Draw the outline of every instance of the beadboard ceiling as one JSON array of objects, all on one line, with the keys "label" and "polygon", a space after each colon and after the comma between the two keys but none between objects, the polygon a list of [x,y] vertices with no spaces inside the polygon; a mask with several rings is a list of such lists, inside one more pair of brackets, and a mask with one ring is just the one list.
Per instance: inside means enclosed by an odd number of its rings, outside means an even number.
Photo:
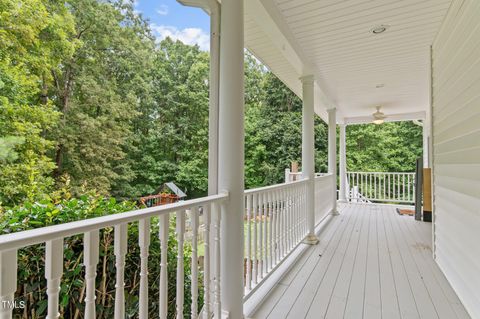
[{"label": "beadboard ceiling", "polygon": [[[375,106],[380,105],[385,115],[394,114],[416,113],[428,110],[430,89],[430,48],[450,5],[451,0],[246,0],[246,46],[297,94],[301,97],[301,84],[298,78],[307,73],[313,73],[317,79],[318,103],[315,111],[325,119],[325,109],[334,106],[339,110],[339,118],[351,118],[369,116],[375,111]],[[381,25],[387,26],[387,30],[380,34],[373,34],[370,30]],[[275,32],[275,27],[282,35]],[[267,12],[262,16],[261,10]]]}]

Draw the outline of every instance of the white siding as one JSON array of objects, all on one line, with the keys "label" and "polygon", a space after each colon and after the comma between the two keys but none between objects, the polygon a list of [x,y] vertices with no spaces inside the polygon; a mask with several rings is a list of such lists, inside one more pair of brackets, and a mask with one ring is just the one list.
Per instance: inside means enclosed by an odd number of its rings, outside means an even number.
[{"label": "white siding", "polygon": [[480,0],[454,0],[433,46],[432,55],[433,101],[434,200],[435,222],[435,254],[436,260],[460,298],[472,318],[480,318]]}]

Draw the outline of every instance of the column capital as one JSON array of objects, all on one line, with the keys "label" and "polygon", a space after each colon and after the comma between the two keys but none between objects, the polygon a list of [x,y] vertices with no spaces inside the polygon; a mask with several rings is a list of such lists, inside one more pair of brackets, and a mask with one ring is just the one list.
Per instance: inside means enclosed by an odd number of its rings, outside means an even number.
[{"label": "column capital", "polygon": [[304,85],[307,84],[313,84],[315,80],[315,79],[314,75],[309,74],[311,75],[306,75],[302,76],[299,78]]},{"label": "column capital", "polygon": [[329,113],[334,113],[335,115],[336,111],[336,107],[332,107],[334,108],[328,108],[327,111]]}]

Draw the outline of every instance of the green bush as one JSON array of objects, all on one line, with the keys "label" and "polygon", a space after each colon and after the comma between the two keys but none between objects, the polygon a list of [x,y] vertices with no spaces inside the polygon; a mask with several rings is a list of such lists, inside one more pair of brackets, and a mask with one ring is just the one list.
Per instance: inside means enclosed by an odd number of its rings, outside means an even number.
[{"label": "green bush", "polygon": [[[9,208],[0,208],[0,234],[9,233],[101,216],[129,211],[137,208],[133,202],[118,202],[113,198],[103,198],[94,194],[88,194],[77,198],[42,201]],[[47,303],[46,282],[44,275],[44,244],[21,248],[18,253],[18,287],[15,299],[25,301],[26,308],[16,310],[15,316],[23,318],[43,318],[46,314]],[[60,298],[62,318],[83,318],[85,288],[84,283],[83,250],[83,235],[78,235],[64,239],[64,273],[62,278]],[[97,268],[96,287],[97,318],[113,318],[115,289],[115,257],[113,251],[114,233],[113,228],[105,228],[100,231],[100,261]],[[128,252],[126,258],[125,281],[126,318],[138,317],[138,304],[140,272],[140,253],[138,243],[138,223],[131,223],[128,230]],[[149,318],[158,317],[159,310],[160,246],[158,235],[158,220],[152,217],[151,226],[151,239],[149,263]],[[171,217],[168,249],[169,303],[169,317],[175,317],[176,266],[177,262],[177,242],[175,236],[175,217]],[[190,268],[191,246],[187,242],[184,247],[185,261],[185,316],[190,317]],[[199,308],[203,301],[202,280],[199,277]]]}]

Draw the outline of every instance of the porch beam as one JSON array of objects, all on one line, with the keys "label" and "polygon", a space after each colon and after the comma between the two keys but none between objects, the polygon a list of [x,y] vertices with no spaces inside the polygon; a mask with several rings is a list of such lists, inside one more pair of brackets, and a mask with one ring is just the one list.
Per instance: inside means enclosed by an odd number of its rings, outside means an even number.
[{"label": "porch beam", "polygon": [[318,239],[315,235],[315,188],[315,156],[314,133],[314,75],[308,75],[301,78],[303,94],[302,125],[302,174],[304,178],[308,178],[306,198],[306,210],[308,234],[304,241],[305,243],[313,245],[318,243]]},{"label": "porch beam", "polygon": [[336,108],[331,108],[327,110],[328,114],[328,170],[330,174],[332,174],[333,191],[332,192],[332,208],[331,215],[338,215],[337,204],[337,168],[336,155],[337,151],[336,138]]},{"label": "porch beam", "polygon": [[339,182],[340,180],[339,198],[340,202],[347,202],[347,198],[348,190],[347,184],[346,153],[346,124],[339,124],[340,137],[339,140],[340,145],[339,149],[340,153],[339,160],[340,161],[339,166]]},{"label": "porch beam", "polygon": [[219,97],[219,129],[218,140],[219,144],[218,173],[218,188],[220,192],[229,191],[229,200],[222,206],[221,213],[221,273],[220,278],[222,311],[231,319],[238,319],[243,318],[243,270],[244,232],[243,224],[244,206],[244,2],[236,0],[223,0],[221,6],[220,29],[220,63],[219,82],[220,86]]}]

